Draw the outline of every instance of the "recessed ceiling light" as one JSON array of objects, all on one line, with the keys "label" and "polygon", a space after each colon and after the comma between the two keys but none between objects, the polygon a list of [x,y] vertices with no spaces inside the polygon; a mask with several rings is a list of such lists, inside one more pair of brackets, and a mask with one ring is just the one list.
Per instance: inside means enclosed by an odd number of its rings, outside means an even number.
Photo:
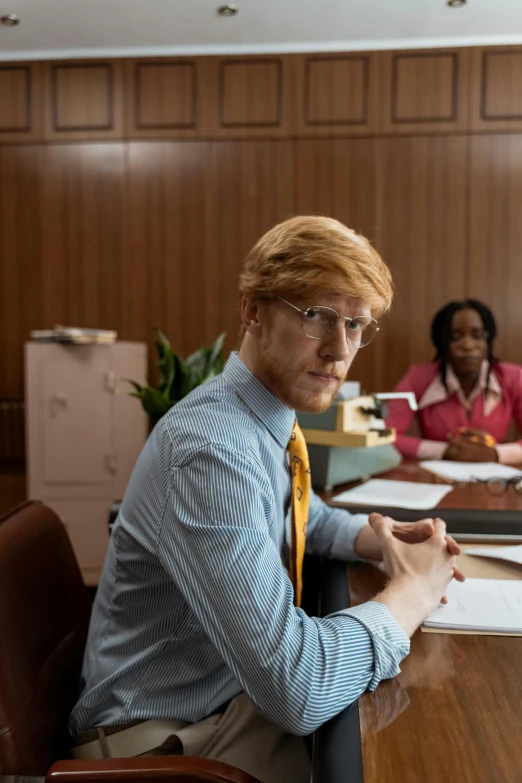
[{"label": "recessed ceiling light", "polygon": [[1,24],[8,27],[12,27],[16,26],[20,24],[20,19],[14,14],[9,14],[7,15],[3,15],[0,19]]},{"label": "recessed ceiling light", "polygon": [[237,15],[239,10],[237,5],[232,3],[227,4],[223,5],[218,8],[218,14],[222,16],[229,17]]},{"label": "recessed ceiling light", "polygon": [[465,6],[468,2],[468,0],[447,0],[447,5],[452,8],[459,8]]}]

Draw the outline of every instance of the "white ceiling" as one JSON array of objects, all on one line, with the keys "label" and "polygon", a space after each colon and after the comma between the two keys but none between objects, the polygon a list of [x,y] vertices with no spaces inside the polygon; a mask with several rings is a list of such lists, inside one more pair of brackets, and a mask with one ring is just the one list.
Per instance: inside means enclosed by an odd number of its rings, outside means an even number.
[{"label": "white ceiling", "polygon": [[522,0],[470,0],[466,7],[455,9],[448,8],[445,0],[236,0],[240,13],[231,19],[218,16],[216,10],[223,0],[0,0],[0,14],[16,13],[22,23],[13,29],[0,26],[0,60],[30,58],[150,55],[352,50],[457,45],[522,43]]}]

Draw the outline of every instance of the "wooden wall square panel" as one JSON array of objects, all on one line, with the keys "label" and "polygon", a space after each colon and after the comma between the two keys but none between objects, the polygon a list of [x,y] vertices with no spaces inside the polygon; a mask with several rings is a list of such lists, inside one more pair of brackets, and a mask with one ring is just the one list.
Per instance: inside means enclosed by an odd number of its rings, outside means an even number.
[{"label": "wooden wall square panel", "polygon": [[138,129],[194,128],[196,124],[196,107],[197,85],[195,62],[173,62],[171,63],[138,63],[135,68],[136,84],[136,125]]},{"label": "wooden wall square panel", "polygon": [[212,76],[212,85],[216,103],[212,131],[212,136],[241,137],[250,137],[277,136],[288,134],[293,126],[293,120],[291,104],[291,75],[288,56],[229,58],[213,58],[215,66]]},{"label": "wooden wall square panel", "polygon": [[295,75],[295,98],[298,106],[297,115],[297,130],[300,135],[324,136],[372,133],[377,130],[378,98],[378,54],[366,53],[351,54],[319,55],[299,55],[292,58]]},{"label": "wooden wall square panel", "polygon": [[41,70],[40,63],[20,63],[0,64],[0,143],[33,142],[41,139],[42,131],[42,117]]},{"label": "wooden wall square panel", "polygon": [[495,345],[495,353],[501,360],[522,364],[522,308],[521,304],[522,276],[521,252],[522,242],[522,177],[520,173],[520,163],[522,159],[522,134],[506,134],[502,135],[478,135],[470,138],[468,230],[469,243],[468,280],[468,294],[483,301],[492,309],[498,324],[498,335]]},{"label": "wooden wall square panel", "polygon": [[123,137],[123,100],[122,61],[76,61],[48,63],[46,75],[46,136],[47,140],[116,139]]},{"label": "wooden wall square panel", "polygon": [[503,47],[501,48],[478,48],[473,50],[471,112],[472,130],[522,130],[522,47]]},{"label": "wooden wall square panel", "polygon": [[208,133],[209,118],[215,106],[215,98],[210,92],[212,80],[211,65],[208,57],[165,59],[130,60],[127,64],[127,122],[128,136],[132,138],[186,138],[202,136]]},{"label": "wooden wall square panel", "polygon": [[234,127],[277,126],[281,124],[282,106],[282,83],[281,62],[277,60],[265,60],[263,61],[249,61],[222,63],[220,69],[220,119],[222,127]]},{"label": "wooden wall square panel", "polygon": [[397,52],[387,52],[382,59],[383,78],[382,130],[388,133],[435,133],[467,130],[468,118],[468,50],[464,49]]}]

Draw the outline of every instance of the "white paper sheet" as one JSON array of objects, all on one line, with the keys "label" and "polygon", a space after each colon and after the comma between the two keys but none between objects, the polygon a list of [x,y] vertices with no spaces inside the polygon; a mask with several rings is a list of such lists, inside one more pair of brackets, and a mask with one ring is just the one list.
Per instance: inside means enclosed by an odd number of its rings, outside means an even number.
[{"label": "white paper sheet", "polygon": [[463,583],[451,581],[446,592],[448,604],[439,606],[423,624],[428,627],[436,627],[463,630],[487,631],[504,633],[509,632],[522,633],[522,580],[468,579]]},{"label": "white paper sheet", "polygon": [[466,549],[465,553],[469,555],[493,558],[501,559],[522,565],[522,545],[515,545],[517,546],[496,547],[492,548],[474,549]]},{"label": "white paper sheet", "polygon": [[428,484],[416,482],[411,482],[377,479],[372,479],[361,485],[337,495],[333,500],[339,502],[344,502],[357,505],[361,504],[375,507],[380,506],[389,506],[408,509],[422,510],[435,508],[443,497],[452,490],[451,486],[439,484]]},{"label": "white paper sheet", "polygon": [[496,478],[503,478],[508,479],[518,476],[522,476],[522,472],[514,468],[496,463],[474,463],[456,462],[445,460],[420,461],[420,466],[446,480],[467,482],[475,478],[483,479]]}]

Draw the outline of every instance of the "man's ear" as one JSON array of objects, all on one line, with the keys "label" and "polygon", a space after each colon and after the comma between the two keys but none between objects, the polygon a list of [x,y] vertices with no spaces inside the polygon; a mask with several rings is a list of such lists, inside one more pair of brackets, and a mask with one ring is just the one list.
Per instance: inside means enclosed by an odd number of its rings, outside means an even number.
[{"label": "man's ear", "polygon": [[242,324],[246,332],[257,335],[260,334],[261,326],[260,316],[261,314],[261,308],[260,304],[257,300],[246,297],[243,297],[241,304],[241,318]]}]

